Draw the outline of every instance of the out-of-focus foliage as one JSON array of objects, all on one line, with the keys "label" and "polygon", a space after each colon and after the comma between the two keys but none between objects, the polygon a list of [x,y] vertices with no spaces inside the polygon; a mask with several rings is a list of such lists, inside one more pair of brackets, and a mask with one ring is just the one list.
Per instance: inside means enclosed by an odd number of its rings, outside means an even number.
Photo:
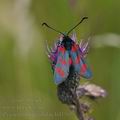
[{"label": "out-of-focus foliage", "polygon": [[79,39],[86,38],[92,34],[94,42],[88,57],[88,60],[93,72],[93,77],[92,82],[96,83],[100,85],[108,91],[108,95],[107,98],[94,103],[94,110],[93,114],[97,120],[120,120],[120,97],[119,93],[120,89],[120,73],[119,75],[120,67],[120,26],[120,17],[119,13],[120,9],[120,0],[94,0],[90,1],[84,0],[41,0],[0,0],[0,119],[9,120],[34,120],[38,119],[43,120],[58,120],[56,119],[64,120],[68,119],[72,120],[76,119],[75,115],[64,105],[60,103],[57,98],[56,91],[56,87],[53,81],[53,74],[48,60],[45,54],[45,40],[47,39],[50,45],[58,38],[58,34],[52,31],[41,26],[42,22],[46,22],[50,25],[62,31],[67,31],[79,21],[82,16],[88,16],[89,20],[80,25],[76,30]]}]

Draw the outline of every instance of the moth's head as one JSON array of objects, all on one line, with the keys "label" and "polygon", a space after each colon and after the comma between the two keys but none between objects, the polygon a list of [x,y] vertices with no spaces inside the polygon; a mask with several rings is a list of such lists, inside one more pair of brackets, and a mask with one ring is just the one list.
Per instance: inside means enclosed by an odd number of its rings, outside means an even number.
[{"label": "moth's head", "polygon": [[74,42],[69,36],[64,35],[63,38],[62,42],[61,43],[65,48],[67,50],[71,50],[72,46]]},{"label": "moth's head", "polygon": [[65,50],[71,50],[72,44],[73,46],[74,41],[68,36],[71,31],[73,30],[83,22],[83,20],[88,19],[88,17],[83,17],[79,23],[78,23],[66,33],[62,33],[61,31],[57,30],[50,26],[46,23],[43,23],[42,26],[44,25],[49,28],[57,32],[58,33],[62,34],[63,36],[62,41],[61,39],[61,44],[65,46],[64,47],[67,49]]}]

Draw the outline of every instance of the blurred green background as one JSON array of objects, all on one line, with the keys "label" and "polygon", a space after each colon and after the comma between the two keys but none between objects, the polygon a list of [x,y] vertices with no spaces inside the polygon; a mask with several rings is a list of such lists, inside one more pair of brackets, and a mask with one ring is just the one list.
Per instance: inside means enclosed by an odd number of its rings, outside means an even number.
[{"label": "blurred green background", "polygon": [[98,101],[94,103],[94,107],[93,116],[95,116],[96,120],[120,120],[120,54],[120,17],[119,13],[120,9],[120,1],[118,0],[61,0],[0,0],[0,120],[68,120],[76,120],[76,116],[69,110],[67,106],[62,104],[57,98],[56,93],[56,86],[53,81],[53,76],[50,64],[48,59],[45,53],[45,40],[48,40],[49,45],[53,44],[54,40],[58,39],[59,35],[52,31],[41,26],[42,22],[46,22],[50,25],[62,31],[66,31],[73,26],[84,16],[88,16],[89,20],[80,25],[76,30],[78,40],[86,38],[92,34],[92,39],[93,43],[89,54],[88,56],[88,60],[93,72],[93,78],[91,82],[95,83],[101,86],[107,90],[108,94],[107,98]]}]

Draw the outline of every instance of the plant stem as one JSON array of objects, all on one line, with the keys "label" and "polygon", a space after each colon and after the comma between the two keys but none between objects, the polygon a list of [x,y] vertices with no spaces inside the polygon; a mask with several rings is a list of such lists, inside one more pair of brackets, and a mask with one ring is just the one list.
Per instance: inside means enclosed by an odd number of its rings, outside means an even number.
[{"label": "plant stem", "polygon": [[81,105],[76,93],[75,91],[74,98],[75,96],[76,109],[76,114],[79,120],[84,120],[84,116],[82,110],[81,109]]}]

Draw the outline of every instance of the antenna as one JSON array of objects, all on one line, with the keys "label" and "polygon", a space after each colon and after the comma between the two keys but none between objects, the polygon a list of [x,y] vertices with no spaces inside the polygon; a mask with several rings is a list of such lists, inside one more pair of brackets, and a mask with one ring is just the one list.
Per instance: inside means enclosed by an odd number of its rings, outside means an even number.
[{"label": "antenna", "polygon": [[49,28],[59,33],[60,33],[65,36],[65,34],[53,28],[46,23],[42,23],[42,26],[44,26],[44,25]]},{"label": "antenna", "polygon": [[86,19],[88,19],[88,17],[83,17],[79,23],[77,24],[67,32],[67,35],[74,29],[79,25]]}]

